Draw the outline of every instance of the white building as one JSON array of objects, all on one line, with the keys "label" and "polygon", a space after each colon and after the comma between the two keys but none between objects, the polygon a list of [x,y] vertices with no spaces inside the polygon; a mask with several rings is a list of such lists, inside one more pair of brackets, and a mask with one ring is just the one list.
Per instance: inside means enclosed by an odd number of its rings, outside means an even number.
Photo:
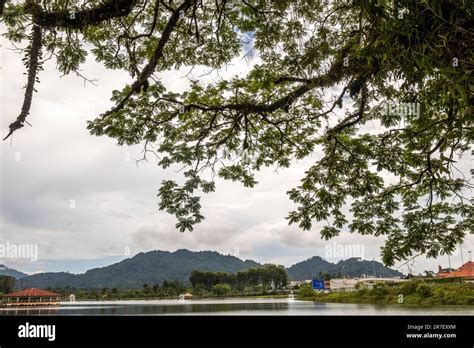
[{"label": "white building", "polygon": [[372,289],[375,283],[383,283],[387,285],[406,281],[405,279],[395,278],[349,278],[345,279],[344,278],[340,279],[331,279],[330,284],[330,291],[352,291],[356,290],[356,285],[359,284],[358,287]]}]

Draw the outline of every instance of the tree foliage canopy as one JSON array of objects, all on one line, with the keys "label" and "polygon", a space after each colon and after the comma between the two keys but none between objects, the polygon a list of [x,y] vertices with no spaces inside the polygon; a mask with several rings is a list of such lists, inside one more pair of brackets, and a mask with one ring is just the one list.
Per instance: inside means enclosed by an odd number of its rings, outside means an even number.
[{"label": "tree foliage canopy", "polygon": [[242,291],[247,287],[255,287],[261,285],[265,289],[271,288],[280,289],[286,286],[288,281],[288,277],[286,269],[283,266],[271,264],[266,264],[258,268],[251,268],[247,270],[238,272],[234,274],[223,272],[214,272],[195,270],[190,273],[189,281],[194,288],[199,287],[208,290],[215,289],[215,286],[226,284],[241,291]]},{"label": "tree foliage canopy", "polygon": [[[176,216],[179,231],[190,230],[203,219],[199,194],[214,191],[216,176],[252,187],[256,184],[255,173],[265,166],[289,167],[295,160],[322,153],[302,178],[301,184],[287,193],[298,207],[288,215],[288,222],[309,230],[315,221],[327,222],[320,234],[327,239],[338,235],[342,230],[386,237],[382,255],[386,265],[421,254],[433,257],[451,252],[473,228],[472,197],[465,197],[470,188],[469,179],[457,173],[456,164],[462,156],[469,156],[473,137],[473,3],[469,1],[439,0],[337,0],[331,1],[291,0],[96,0],[90,1],[64,0],[42,1],[29,0],[22,4],[0,2],[1,18],[8,28],[6,37],[13,42],[29,41],[24,53],[28,77],[23,106],[7,137],[24,125],[32,100],[34,85],[44,57],[55,56],[60,74],[75,73],[90,53],[107,68],[125,70],[135,79],[133,83],[113,92],[114,107],[88,123],[92,135],[108,135],[122,144],[144,144],[146,152],[156,154],[163,169],[176,164],[185,168],[183,182],[165,180],[159,190],[160,208]],[[184,93],[169,90],[160,80],[159,73],[184,66],[202,66],[218,71],[243,54],[255,56],[258,61],[247,75],[217,80],[208,84],[192,80]],[[393,107],[393,103],[418,106],[415,113]]]}]

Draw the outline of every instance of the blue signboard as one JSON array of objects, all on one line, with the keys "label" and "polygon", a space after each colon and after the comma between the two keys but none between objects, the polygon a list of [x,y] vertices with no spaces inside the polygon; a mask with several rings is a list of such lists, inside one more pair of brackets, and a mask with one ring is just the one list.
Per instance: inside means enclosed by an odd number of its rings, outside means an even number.
[{"label": "blue signboard", "polygon": [[318,290],[324,290],[325,288],[325,284],[324,280],[320,280],[314,279],[312,281],[312,288]]}]

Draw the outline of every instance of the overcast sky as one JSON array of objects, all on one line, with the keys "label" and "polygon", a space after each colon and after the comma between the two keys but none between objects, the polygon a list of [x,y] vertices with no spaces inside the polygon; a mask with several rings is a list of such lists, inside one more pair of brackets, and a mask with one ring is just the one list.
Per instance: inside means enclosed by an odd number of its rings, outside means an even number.
[{"label": "overcast sky", "polygon": [[[314,159],[309,158],[277,173],[272,169],[265,170],[256,176],[260,184],[254,189],[246,189],[241,184],[217,181],[217,192],[203,196],[203,212],[206,218],[193,232],[181,233],[175,230],[175,218],[158,210],[157,192],[162,180],[173,178],[181,174],[160,169],[152,159],[137,166],[136,159],[142,158],[141,147],[121,147],[111,138],[91,136],[86,129],[86,120],[91,120],[111,106],[109,99],[112,91],[131,81],[128,75],[119,71],[108,71],[90,57],[81,72],[89,78],[98,79],[96,87],[86,83],[74,75],[61,77],[55,69],[55,61],[49,61],[39,75],[41,82],[37,87],[28,121],[33,127],[25,126],[10,139],[1,143],[1,162],[0,243],[38,245],[38,260],[34,262],[23,258],[5,258],[0,261],[10,267],[30,273],[49,271],[83,272],[90,268],[107,265],[141,252],[159,249],[171,251],[182,248],[193,250],[215,250],[225,254],[233,253],[238,250],[240,258],[290,265],[317,254],[334,263],[341,258],[327,258],[326,246],[355,244],[363,248],[365,259],[379,259],[382,238],[354,235],[347,232],[328,242],[321,239],[318,231],[322,225],[315,223],[311,231],[303,231],[294,226],[289,226],[284,218],[292,207],[285,191],[296,186]],[[6,134],[10,123],[17,117],[22,103],[25,79],[21,56],[12,51],[10,43],[0,38],[1,47],[0,62],[0,110],[2,139]],[[186,68],[176,72],[169,72],[159,75],[168,88],[180,91],[187,87]],[[418,259],[412,266],[415,272],[436,268],[438,264],[448,267],[447,256],[436,260]],[[252,61],[238,60],[222,74],[244,74],[257,58]],[[468,259],[467,251],[473,248],[473,235],[463,244],[464,260]],[[451,257],[452,267],[461,265],[460,254]],[[407,273],[405,265],[400,271]]]}]

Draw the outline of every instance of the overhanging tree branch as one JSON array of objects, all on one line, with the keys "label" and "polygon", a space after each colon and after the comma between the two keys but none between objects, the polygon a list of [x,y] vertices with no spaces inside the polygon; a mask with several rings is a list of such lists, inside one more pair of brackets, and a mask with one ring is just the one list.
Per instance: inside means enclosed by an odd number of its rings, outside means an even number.
[{"label": "overhanging tree branch", "polygon": [[9,128],[9,132],[3,140],[5,140],[13,134],[13,132],[23,127],[30,110],[31,106],[34,89],[34,85],[36,80],[37,73],[39,69],[39,60],[41,56],[42,39],[42,35],[41,28],[35,24],[33,27],[31,43],[28,52],[29,59],[28,66],[28,78],[23,103],[20,114],[14,122],[10,124]]},{"label": "overhanging tree branch", "polygon": [[163,31],[157,46],[156,47],[152,56],[147,65],[144,67],[137,80],[132,84],[131,89],[123,99],[113,108],[102,115],[103,118],[122,109],[133,94],[141,90],[142,86],[146,89],[148,83],[148,79],[154,71],[159,60],[163,55],[163,50],[179,20],[182,13],[189,9],[194,4],[196,0],[185,0],[173,13],[169,19],[166,26]]},{"label": "overhanging tree branch", "polygon": [[[138,0],[111,0],[104,2],[96,7],[89,9],[77,11],[73,10],[66,10],[51,12],[44,11],[38,3],[33,0],[27,0],[25,4],[25,13],[33,15],[33,26],[31,43],[27,53],[28,57],[28,78],[23,103],[20,114],[15,121],[9,125],[9,132],[3,140],[5,140],[9,137],[17,130],[23,127],[27,117],[30,111],[34,89],[34,86],[39,68],[39,61],[41,56],[42,40],[42,28],[50,28],[59,27],[69,29],[82,29],[90,25],[96,25],[108,20],[119,17],[127,16],[138,2]],[[6,0],[0,0],[0,15],[2,15]]]},{"label": "overhanging tree branch", "polygon": [[25,13],[31,14],[35,23],[43,28],[53,28],[55,27],[73,29],[83,29],[88,26],[93,25],[97,25],[105,21],[129,15],[133,9],[138,4],[139,0],[108,0],[93,8],[82,10],[78,10],[70,9],[51,12],[44,11],[40,5],[33,1],[29,0],[26,4],[25,9]]},{"label": "overhanging tree branch", "polygon": [[0,16],[4,14],[3,13],[4,7],[8,0],[0,0]]},{"label": "overhanging tree branch", "polygon": [[[157,0],[98,0],[79,5],[77,1],[56,1],[26,0],[26,5],[4,6],[7,1],[0,0],[0,10],[12,42],[25,40],[32,46],[34,35],[24,33],[33,23],[42,31],[44,49],[57,57],[60,72],[76,71],[85,60],[88,43],[95,47],[91,52],[107,68],[130,72],[133,84],[113,93],[114,109],[89,122],[90,134],[111,136],[121,145],[145,142],[145,155],[149,144],[158,142],[159,166],[184,165],[186,183],[182,187],[169,179],[160,188],[160,208],[176,215],[179,230],[190,229],[201,221],[199,197],[193,191],[212,192],[214,184],[200,178],[210,168],[212,181],[216,174],[225,180],[239,181],[250,187],[255,184],[254,173],[265,166],[287,167],[321,149],[325,156],[306,172],[301,185],[289,192],[291,198],[299,207],[288,216],[290,222],[308,231],[313,220],[329,222],[321,233],[326,239],[336,235],[346,226],[354,233],[388,236],[383,253],[384,261],[390,264],[421,251],[431,257],[453,250],[454,242],[461,242],[465,233],[472,231],[472,202],[463,201],[463,190],[472,186],[466,178],[453,175],[454,162],[472,148],[471,103],[469,79],[472,36],[465,30],[471,22],[470,9],[465,3],[454,6],[447,0],[431,5],[434,11],[427,11],[424,5],[405,2],[403,19],[393,16],[391,7],[354,1],[342,6],[314,1],[297,4],[247,1]],[[160,82],[152,83],[154,72],[174,67],[202,65],[217,71],[242,54],[242,44],[254,47],[262,60],[243,78],[220,77],[209,84],[192,81],[191,91],[171,91]],[[28,79],[23,106],[7,137],[27,122],[39,59],[33,57],[34,49],[25,49]],[[355,109],[340,117],[332,115],[336,107],[344,106],[347,95],[357,102]],[[379,98],[398,104],[397,110],[368,110]],[[338,86],[344,87],[335,100],[327,101],[323,94]],[[252,41],[245,43],[237,40],[239,35],[251,33]],[[384,180],[387,173],[399,179],[394,186]],[[423,107],[422,113],[405,104],[419,102]],[[447,120],[442,115],[453,107]]]},{"label": "overhanging tree branch", "polygon": [[196,104],[189,104],[184,106],[184,110],[197,109],[203,111],[237,111],[245,114],[258,113],[271,113],[281,109],[287,109],[299,98],[308,92],[316,88],[323,88],[335,83],[345,78],[346,74],[342,69],[342,65],[340,61],[336,61],[327,73],[311,79],[299,80],[295,82],[304,82],[304,84],[298,87],[289,93],[273,102],[268,104],[246,103],[236,103],[213,106],[208,106]]}]

